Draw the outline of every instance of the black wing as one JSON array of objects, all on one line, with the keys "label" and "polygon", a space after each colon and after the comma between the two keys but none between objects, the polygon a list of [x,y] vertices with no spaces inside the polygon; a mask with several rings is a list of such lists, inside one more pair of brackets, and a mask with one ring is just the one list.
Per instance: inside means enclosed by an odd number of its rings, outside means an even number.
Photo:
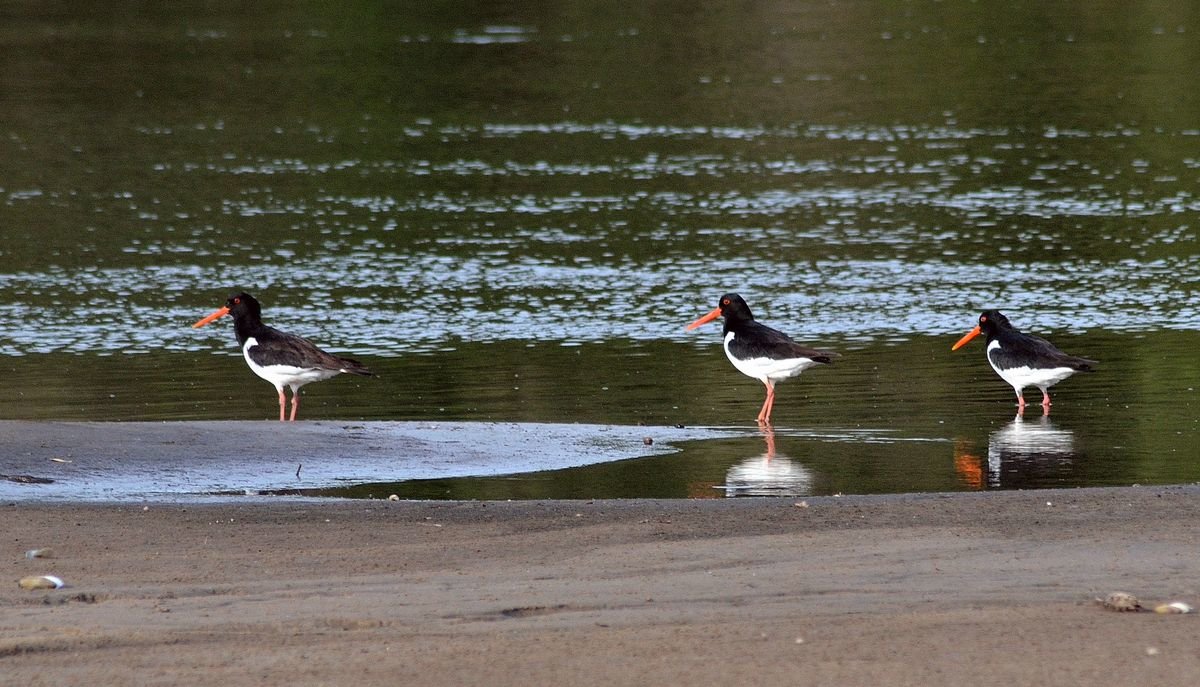
[{"label": "black wing", "polygon": [[808,348],[799,344],[784,333],[751,320],[733,330],[735,335],[729,344],[730,352],[739,359],[748,359],[762,357],[777,360],[804,358],[827,364],[840,355],[835,352]]},{"label": "black wing", "polygon": [[284,365],[306,369],[315,369],[336,370],[371,377],[371,372],[359,362],[329,354],[304,338],[268,327],[264,327],[253,334],[258,344],[250,349],[249,355],[258,365]]},{"label": "black wing", "polygon": [[1008,335],[999,337],[1000,348],[990,352],[989,357],[997,366],[1004,369],[1024,366],[1036,369],[1043,368],[1067,367],[1079,371],[1091,371],[1098,361],[1070,355],[1062,351],[1046,340],[1036,336],[1015,332]]}]

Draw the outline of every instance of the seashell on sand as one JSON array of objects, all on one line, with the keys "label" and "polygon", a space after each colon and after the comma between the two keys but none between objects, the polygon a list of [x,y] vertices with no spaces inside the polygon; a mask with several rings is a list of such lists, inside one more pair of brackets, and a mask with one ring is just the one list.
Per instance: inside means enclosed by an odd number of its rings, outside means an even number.
[{"label": "seashell on sand", "polygon": [[1155,612],[1161,614],[1182,614],[1195,612],[1193,607],[1183,602],[1176,601],[1157,605],[1154,609]]},{"label": "seashell on sand", "polygon": [[40,575],[38,576],[28,576],[20,579],[18,582],[20,588],[28,590],[59,589],[63,587],[64,583],[62,579],[51,575]]}]

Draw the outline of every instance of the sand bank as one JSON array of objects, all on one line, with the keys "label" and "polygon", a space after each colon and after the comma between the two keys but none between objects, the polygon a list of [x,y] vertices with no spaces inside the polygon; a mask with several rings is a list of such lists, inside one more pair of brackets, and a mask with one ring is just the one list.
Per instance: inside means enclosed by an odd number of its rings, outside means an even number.
[{"label": "sand bank", "polygon": [[[434,685],[647,684],[651,683],[957,685],[968,684],[1177,685],[1200,683],[1200,616],[1104,612],[1090,599],[1118,588],[1151,600],[1182,600],[1200,606],[1200,490],[1190,486],[886,497],[677,501],[432,503],[428,502],[287,502],[129,506],[4,504],[0,532],[10,582],[0,586],[0,667],[6,684]],[[34,572],[59,575],[70,586],[51,592],[23,592],[15,581]],[[24,551],[52,547],[54,558],[26,560]]]}]

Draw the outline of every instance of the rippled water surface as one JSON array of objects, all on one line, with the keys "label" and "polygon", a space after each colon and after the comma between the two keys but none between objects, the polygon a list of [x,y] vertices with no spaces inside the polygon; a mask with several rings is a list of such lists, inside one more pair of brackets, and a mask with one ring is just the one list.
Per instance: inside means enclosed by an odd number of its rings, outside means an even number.
[{"label": "rippled water surface", "polygon": [[[422,497],[599,497],[838,493],[1194,481],[1200,477],[1196,439],[1200,328],[1200,95],[1190,81],[1200,70],[1200,17],[1185,4],[1093,3],[903,4],[790,2],[615,5],[584,1],[534,7],[435,2],[389,11],[373,4],[218,3],[158,9],[118,2],[92,9],[56,2],[16,4],[0,27],[0,353],[6,379],[0,414],[5,419],[265,419],[274,415],[274,391],[244,369],[227,323],[196,331],[188,326],[240,288],[261,298],[268,321],[368,363],[381,377],[308,386],[301,417],[675,424],[732,427],[740,437],[684,443],[678,453],[516,478],[391,484],[393,492]],[[729,290],[741,291],[760,318],[808,343],[844,352],[837,365],[782,385],[773,436],[751,426],[762,390],[730,367],[719,349],[719,325],[688,333],[682,328]],[[1010,389],[986,367],[980,344],[950,355],[948,348],[984,307],[1001,307],[1019,325],[1103,364],[1058,386],[1051,418],[1013,421]]]}]

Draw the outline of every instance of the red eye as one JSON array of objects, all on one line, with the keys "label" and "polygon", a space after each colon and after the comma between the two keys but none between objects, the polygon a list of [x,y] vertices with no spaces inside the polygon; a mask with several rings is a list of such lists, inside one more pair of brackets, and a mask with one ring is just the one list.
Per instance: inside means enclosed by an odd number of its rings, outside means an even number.
[{"label": "red eye", "polygon": [[980,318],[980,322],[982,323],[987,322],[987,317],[985,316],[981,316]]},{"label": "red eye", "polygon": [[730,300],[728,299],[723,299],[722,304],[724,305],[728,305],[730,304]]},{"label": "red eye", "polygon": [[234,298],[233,301],[234,304],[240,304],[240,298]]}]

